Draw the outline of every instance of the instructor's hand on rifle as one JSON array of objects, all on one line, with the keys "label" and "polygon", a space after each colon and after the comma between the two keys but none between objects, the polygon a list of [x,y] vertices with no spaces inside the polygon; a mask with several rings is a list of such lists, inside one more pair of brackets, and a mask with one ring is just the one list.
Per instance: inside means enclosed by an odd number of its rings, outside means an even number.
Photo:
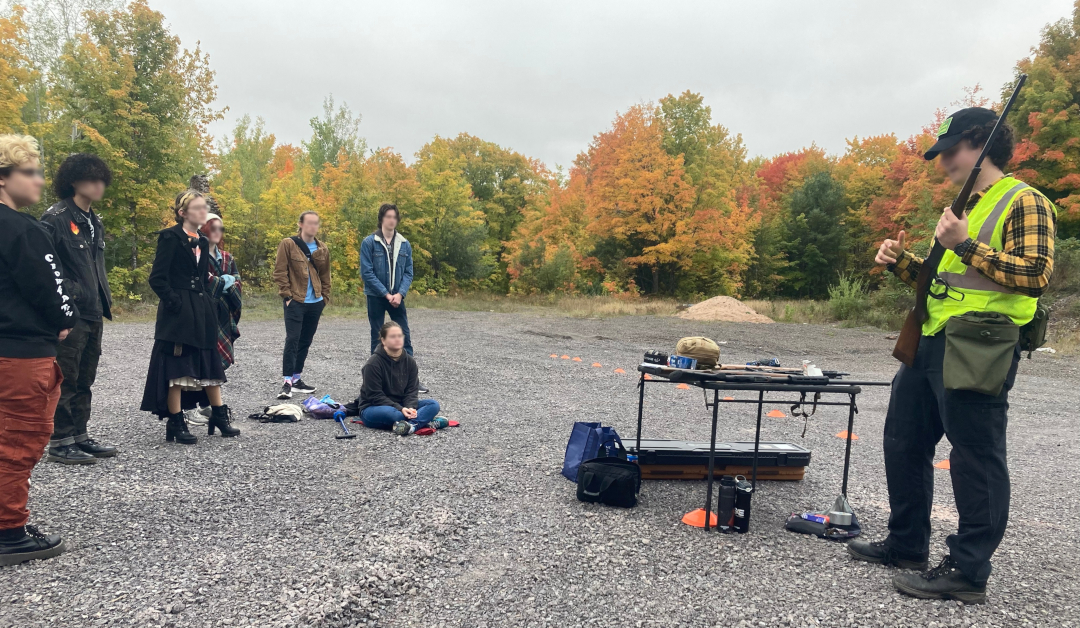
[{"label": "instructor's hand on rifle", "polygon": [[957,218],[955,214],[951,211],[951,207],[946,207],[943,212],[936,227],[935,234],[936,239],[947,249],[951,250],[968,239],[969,235],[968,230],[969,226],[966,213],[962,218]]},{"label": "instructor's hand on rifle", "polygon": [[875,259],[876,263],[885,265],[890,264],[895,264],[902,255],[905,249],[905,231],[901,230],[898,235],[898,240],[886,239],[881,245]]}]

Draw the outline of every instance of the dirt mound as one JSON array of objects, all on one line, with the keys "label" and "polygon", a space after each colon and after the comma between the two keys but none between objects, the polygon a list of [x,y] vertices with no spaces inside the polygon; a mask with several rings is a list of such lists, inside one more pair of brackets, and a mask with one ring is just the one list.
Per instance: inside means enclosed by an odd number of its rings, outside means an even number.
[{"label": "dirt mound", "polygon": [[692,306],[678,315],[685,319],[703,321],[749,322],[756,323],[773,323],[773,320],[756,312],[733,297],[725,296],[717,296]]}]

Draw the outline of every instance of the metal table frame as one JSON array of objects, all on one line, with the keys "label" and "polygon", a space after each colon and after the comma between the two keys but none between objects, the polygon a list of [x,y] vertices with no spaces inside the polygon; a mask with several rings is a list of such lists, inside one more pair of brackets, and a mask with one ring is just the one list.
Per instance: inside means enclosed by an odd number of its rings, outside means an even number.
[{"label": "metal table frame", "polygon": [[[810,385],[779,383],[726,382],[704,379],[681,378],[677,382],[670,379],[646,379],[646,372],[655,369],[656,365],[642,364],[637,368],[641,374],[638,383],[639,392],[637,426],[637,452],[640,461],[641,451],[640,445],[643,419],[645,383],[683,383],[713,392],[713,401],[705,405],[712,408],[712,417],[705,510],[705,531],[709,531],[714,479],[714,463],[719,403],[736,403],[757,404],[757,411],[751,483],[755,492],[763,404],[794,405],[812,404],[819,406],[848,406],[847,434],[841,493],[846,497],[848,485],[851,447],[854,418],[857,413],[856,396],[862,391],[861,386],[890,386],[891,382],[831,382],[826,385]],[[746,391],[759,393],[757,399],[720,399],[719,391]],[[764,398],[766,393],[799,393],[801,398],[797,401]],[[848,395],[848,401],[821,401],[819,397],[826,394],[839,394]],[[806,393],[814,393],[814,401],[809,402],[804,399]]]}]

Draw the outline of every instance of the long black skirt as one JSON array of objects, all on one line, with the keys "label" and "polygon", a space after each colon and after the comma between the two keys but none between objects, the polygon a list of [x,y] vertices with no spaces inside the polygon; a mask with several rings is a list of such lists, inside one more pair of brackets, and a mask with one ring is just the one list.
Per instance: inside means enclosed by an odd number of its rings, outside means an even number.
[{"label": "long black skirt", "polygon": [[[161,418],[168,417],[167,399],[171,381],[184,378],[189,378],[199,381],[210,381],[225,382],[226,378],[220,357],[216,349],[202,350],[187,344],[182,345],[181,355],[175,357],[174,350],[175,343],[155,340],[144,389],[140,410],[155,413]],[[181,394],[181,407],[185,410],[210,404],[205,390],[183,390]]]}]

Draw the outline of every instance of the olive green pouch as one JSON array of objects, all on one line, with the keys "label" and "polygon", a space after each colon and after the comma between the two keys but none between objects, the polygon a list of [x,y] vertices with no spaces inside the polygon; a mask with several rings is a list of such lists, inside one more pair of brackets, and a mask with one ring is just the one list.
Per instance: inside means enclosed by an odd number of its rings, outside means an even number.
[{"label": "olive green pouch", "polygon": [[943,367],[944,387],[948,390],[969,390],[992,396],[1000,394],[1012,364],[1012,358],[1019,339],[1019,327],[1008,316],[994,312],[978,312],[972,311],[949,319],[945,328],[946,342]]}]

